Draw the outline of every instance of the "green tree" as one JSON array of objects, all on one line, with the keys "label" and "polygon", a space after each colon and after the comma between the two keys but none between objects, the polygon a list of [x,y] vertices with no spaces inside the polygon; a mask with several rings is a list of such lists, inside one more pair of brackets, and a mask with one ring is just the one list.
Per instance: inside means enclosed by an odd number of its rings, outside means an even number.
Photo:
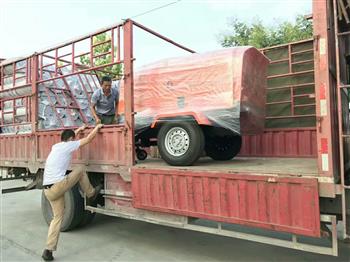
[{"label": "green tree", "polygon": [[[112,77],[113,79],[116,78],[120,78],[122,74],[123,70],[122,68],[122,64],[114,64],[116,65],[105,67],[100,69],[96,72],[99,77],[103,76],[104,75],[108,75]],[[96,46],[93,49],[94,56],[96,56],[111,51],[111,42],[106,42],[106,43]],[[111,54],[108,54],[103,56],[95,58],[94,61],[94,66],[98,66],[107,64],[112,62],[112,58]],[[93,37],[93,45],[104,42],[111,39],[111,37],[106,33],[102,33]],[[90,63],[90,56],[86,55],[82,56],[81,55],[80,62],[84,65],[91,66]],[[116,57],[117,51],[117,47],[114,47],[114,57]]]},{"label": "green tree", "polygon": [[221,34],[219,37],[220,44],[224,47],[241,46],[250,45],[258,48],[262,48],[301,40],[311,38],[313,34],[312,22],[301,15],[298,15],[294,22],[286,22],[278,23],[273,26],[265,26],[259,19],[255,19],[250,23],[245,23],[240,21],[234,17],[229,25],[231,29],[230,33]]}]

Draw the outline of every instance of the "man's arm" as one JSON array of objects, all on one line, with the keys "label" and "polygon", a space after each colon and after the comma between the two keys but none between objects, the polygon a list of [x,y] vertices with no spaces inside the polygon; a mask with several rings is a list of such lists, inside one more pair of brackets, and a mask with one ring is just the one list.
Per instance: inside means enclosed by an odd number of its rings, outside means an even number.
[{"label": "man's arm", "polygon": [[82,131],[86,129],[85,128],[88,126],[85,124],[84,125],[80,127],[74,131],[76,136]]},{"label": "man's arm", "polygon": [[91,111],[95,120],[96,124],[100,124],[101,122],[101,121],[98,117],[95,110],[95,104],[92,104],[91,107]]},{"label": "man's arm", "polygon": [[117,99],[115,102],[115,123],[118,124],[119,122],[118,107],[119,100]]},{"label": "man's arm", "polygon": [[95,107],[97,103],[100,98],[99,93],[99,89],[95,90],[91,98],[91,106],[90,108],[93,116],[95,120],[96,124],[100,124],[101,122],[101,121],[98,117],[96,113]]},{"label": "man's arm", "polygon": [[97,124],[99,125],[96,125],[94,129],[89,133],[87,137],[83,137],[85,138],[79,140],[80,144],[80,148],[81,147],[85,145],[90,143],[95,137],[99,129],[103,127],[103,125],[101,124]]},{"label": "man's arm", "polygon": [[115,123],[118,124],[119,124],[119,116],[118,112],[119,98],[120,95],[119,88],[116,88],[116,92],[115,105]]}]

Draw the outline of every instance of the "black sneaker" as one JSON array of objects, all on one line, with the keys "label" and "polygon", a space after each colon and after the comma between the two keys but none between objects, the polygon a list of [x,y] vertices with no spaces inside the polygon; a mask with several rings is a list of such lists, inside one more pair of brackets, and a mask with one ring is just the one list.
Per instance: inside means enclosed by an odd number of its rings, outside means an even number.
[{"label": "black sneaker", "polygon": [[95,188],[95,193],[92,197],[88,198],[87,204],[89,205],[93,205],[97,203],[95,203],[97,198],[103,187],[103,186],[101,183],[99,186],[98,184]]},{"label": "black sneaker", "polygon": [[42,257],[45,261],[53,261],[54,259],[53,254],[52,256],[52,251],[50,250],[45,249],[43,252]]}]

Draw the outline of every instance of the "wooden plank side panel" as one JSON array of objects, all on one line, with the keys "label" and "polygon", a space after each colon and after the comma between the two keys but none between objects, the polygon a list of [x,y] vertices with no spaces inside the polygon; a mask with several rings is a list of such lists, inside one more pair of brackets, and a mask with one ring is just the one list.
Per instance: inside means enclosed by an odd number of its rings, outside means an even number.
[{"label": "wooden plank side panel", "polygon": [[233,223],[298,234],[302,235],[320,237],[320,215],[318,197],[318,183],[316,178],[284,177],[267,176],[239,173],[226,173],[195,171],[190,172],[171,169],[148,169],[134,167],[132,171],[133,197],[133,207],[138,208],[212,220],[220,222]]}]

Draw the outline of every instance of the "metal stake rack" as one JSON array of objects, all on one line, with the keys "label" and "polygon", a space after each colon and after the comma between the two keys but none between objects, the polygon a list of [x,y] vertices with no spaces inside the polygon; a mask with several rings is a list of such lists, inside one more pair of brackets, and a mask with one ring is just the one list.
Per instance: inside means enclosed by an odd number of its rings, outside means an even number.
[{"label": "metal stake rack", "polygon": [[340,164],[341,192],[342,190],[342,214],[344,238],[350,238],[350,217],[347,217],[346,202],[346,195],[350,189],[350,185],[347,184],[345,179],[346,173],[346,165],[349,161],[350,141],[350,126],[349,111],[350,93],[349,62],[348,56],[350,55],[349,51],[350,35],[350,20],[347,18],[350,10],[350,6],[345,6],[343,0],[333,0],[334,23],[335,29],[335,40],[336,62],[337,111],[338,112],[339,142]]}]

